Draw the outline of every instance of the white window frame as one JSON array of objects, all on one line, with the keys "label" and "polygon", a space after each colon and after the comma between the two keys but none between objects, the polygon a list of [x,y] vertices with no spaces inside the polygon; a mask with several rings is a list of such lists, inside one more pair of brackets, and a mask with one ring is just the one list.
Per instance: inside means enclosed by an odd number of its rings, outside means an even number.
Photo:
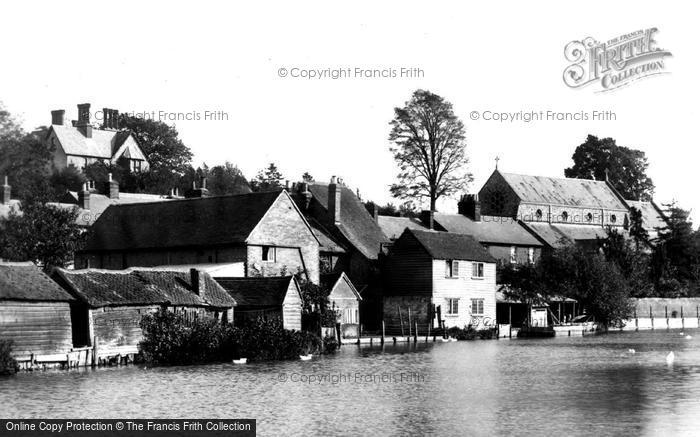
[{"label": "white window frame", "polygon": [[510,263],[512,264],[516,264],[517,262],[517,247],[515,246],[511,246],[510,249]]},{"label": "white window frame", "polygon": [[446,301],[446,309],[447,307],[446,314],[448,316],[457,316],[459,313],[459,298],[447,298]]},{"label": "white window frame", "polygon": [[534,264],[535,262],[535,258],[534,253],[535,255],[535,250],[533,247],[529,247],[531,248],[528,248],[528,260],[529,264]]},{"label": "white window frame", "polygon": [[484,263],[482,262],[473,262],[472,265],[472,278],[475,279],[483,279],[484,277]]},{"label": "white window frame", "polygon": [[458,278],[459,276],[459,262],[456,260],[445,260],[445,277],[448,278]]},{"label": "white window frame", "polygon": [[472,315],[483,316],[484,314],[484,299],[482,298],[472,298],[471,301],[471,313]]}]

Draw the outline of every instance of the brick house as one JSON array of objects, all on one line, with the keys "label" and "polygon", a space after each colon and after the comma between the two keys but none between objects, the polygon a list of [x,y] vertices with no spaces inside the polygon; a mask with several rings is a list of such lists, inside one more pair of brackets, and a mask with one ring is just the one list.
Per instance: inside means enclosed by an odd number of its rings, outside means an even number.
[{"label": "brick house", "polygon": [[411,329],[416,322],[420,332],[426,330],[429,324],[433,329],[439,324],[438,313],[445,327],[464,327],[470,324],[479,329],[495,322],[496,308],[496,261],[472,236],[443,232],[406,229],[389,250],[387,269],[389,289],[385,291],[383,311],[383,317],[388,330],[396,332],[403,326],[408,333],[409,309],[411,314]]},{"label": "brick house", "polygon": [[78,169],[82,169],[89,164],[96,162],[102,162],[106,164],[119,164],[135,172],[148,170],[149,166],[146,157],[132,133],[118,128],[118,111],[106,108],[102,110],[102,125],[98,128],[93,125],[91,119],[90,103],[78,104],[78,120],[72,121],[70,125],[65,123],[65,110],[57,110],[51,111],[52,119],[51,125],[44,139],[45,144],[53,149],[52,163],[55,170],[61,170],[71,165]]},{"label": "brick house", "polygon": [[228,264],[228,271],[216,273],[223,276],[271,276],[288,275],[305,272],[309,280],[315,283],[319,282],[319,240],[287,191],[182,199],[161,202],[111,205],[93,225],[93,231],[84,249],[76,254],[76,266],[109,269],[121,269],[137,266],[163,266]]}]

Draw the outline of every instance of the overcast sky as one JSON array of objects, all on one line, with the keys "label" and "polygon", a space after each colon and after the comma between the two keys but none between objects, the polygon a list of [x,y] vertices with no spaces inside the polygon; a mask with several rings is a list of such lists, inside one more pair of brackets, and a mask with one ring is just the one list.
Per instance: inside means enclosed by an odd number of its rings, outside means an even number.
[{"label": "overcast sky", "polygon": [[[106,106],[128,112],[198,113],[202,119],[205,111],[224,111],[229,121],[199,120],[175,122],[182,139],[193,150],[196,164],[217,165],[227,160],[239,166],[249,178],[273,160],[288,179],[296,180],[307,170],[319,181],[338,174],[365,198],[383,202],[390,200],[388,189],[396,174],[387,139],[394,106],[402,105],[416,88],[428,89],[447,98],[467,127],[467,150],[475,180],[470,190],[477,191],[494,168],[494,157],[501,156],[499,168],[508,172],[562,177],[574,150],[589,134],[614,137],[619,144],[646,151],[659,203],[675,199],[684,207],[699,210],[697,137],[700,63],[698,59],[697,14],[691,6],[675,6],[668,2],[586,2],[581,4],[510,1],[472,3],[422,2],[367,2],[271,3],[195,2],[179,6],[173,2],[115,1],[102,3],[20,2],[0,6],[3,61],[0,71],[0,100],[29,129],[50,123],[50,109],[66,109],[68,119],[77,118],[76,103],[90,102],[95,110]],[[665,60],[667,74],[650,77],[613,92],[597,93],[592,88],[570,89],[562,81],[565,44],[590,36],[601,41],[656,26],[656,44],[674,55]],[[510,122],[484,121],[482,111],[513,112],[522,111],[570,112],[613,111],[617,120]],[[422,77],[311,79],[289,77],[294,69],[389,69],[422,68]],[[453,199],[439,205],[443,211],[455,210]],[[481,120],[471,121],[470,112],[478,110]],[[279,77],[281,68],[287,69],[288,77]]]}]

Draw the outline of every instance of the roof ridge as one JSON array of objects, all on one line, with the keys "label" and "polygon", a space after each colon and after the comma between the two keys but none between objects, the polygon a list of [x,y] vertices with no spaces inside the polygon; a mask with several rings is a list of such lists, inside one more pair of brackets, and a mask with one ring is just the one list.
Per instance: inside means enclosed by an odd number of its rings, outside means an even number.
[{"label": "roof ridge", "polygon": [[584,178],[571,178],[567,177],[553,176],[535,175],[519,173],[506,172],[502,172],[498,171],[503,175],[508,175],[528,177],[537,178],[543,178],[559,180],[582,181],[601,183],[605,183],[605,180],[590,179]]},{"label": "roof ridge", "polygon": [[141,206],[153,204],[176,204],[177,202],[192,201],[199,201],[215,199],[237,197],[255,195],[263,195],[274,194],[278,195],[282,192],[274,192],[271,191],[267,192],[256,192],[235,194],[231,194],[211,196],[202,197],[182,198],[172,199],[167,202],[157,200],[146,202],[125,203],[121,203],[113,204],[112,206],[120,207]]}]

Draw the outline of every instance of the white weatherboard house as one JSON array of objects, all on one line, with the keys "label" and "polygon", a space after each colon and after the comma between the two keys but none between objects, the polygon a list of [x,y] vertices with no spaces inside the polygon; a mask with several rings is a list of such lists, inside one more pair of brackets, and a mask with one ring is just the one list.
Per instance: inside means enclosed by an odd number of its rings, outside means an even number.
[{"label": "white weatherboard house", "polygon": [[405,326],[404,332],[408,331],[408,318],[410,309],[412,329],[418,323],[418,333],[440,326],[462,328],[471,324],[475,329],[483,329],[486,324],[495,324],[496,304],[496,260],[472,236],[452,233],[406,229],[393,245],[388,257],[389,281],[390,286],[384,297],[383,312],[385,323],[395,331],[397,326]]}]

